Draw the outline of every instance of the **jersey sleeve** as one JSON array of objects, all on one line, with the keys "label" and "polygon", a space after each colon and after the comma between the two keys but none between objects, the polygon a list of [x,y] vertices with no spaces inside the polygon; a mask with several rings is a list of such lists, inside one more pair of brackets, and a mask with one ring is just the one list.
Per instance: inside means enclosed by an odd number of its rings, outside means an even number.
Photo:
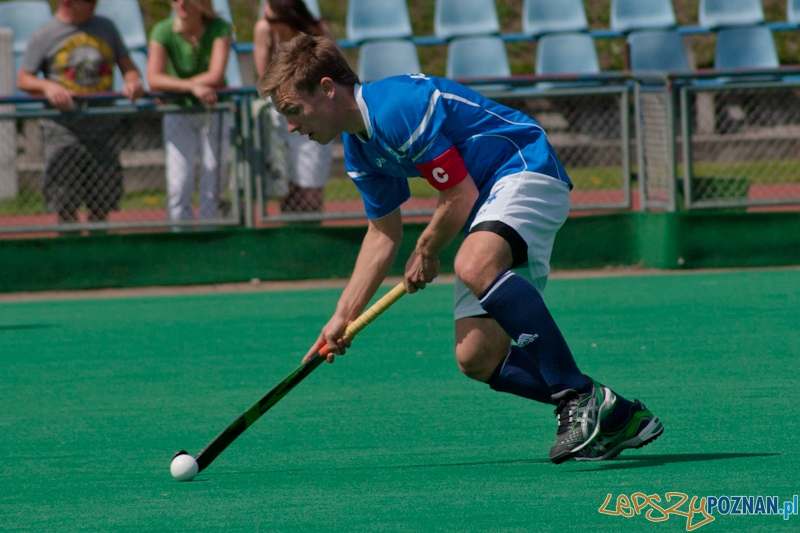
[{"label": "jersey sleeve", "polygon": [[372,175],[350,176],[362,196],[366,214],[369,219],[379,219],[391,213],[401,206],[404,202],[410,198],[410,190],[407,178],[402,178]]}]

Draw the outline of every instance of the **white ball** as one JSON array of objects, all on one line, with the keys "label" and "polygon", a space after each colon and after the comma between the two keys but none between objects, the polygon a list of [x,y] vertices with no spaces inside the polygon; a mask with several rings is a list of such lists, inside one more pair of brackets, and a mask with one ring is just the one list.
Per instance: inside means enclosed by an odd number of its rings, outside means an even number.
[{"label": "white ball", "polygon": [[199,468],[195,459],[191,455],[185,454],[180,454],[173,459],[170,468],[171,475],[178,481],[191,481],[197,475]]}]

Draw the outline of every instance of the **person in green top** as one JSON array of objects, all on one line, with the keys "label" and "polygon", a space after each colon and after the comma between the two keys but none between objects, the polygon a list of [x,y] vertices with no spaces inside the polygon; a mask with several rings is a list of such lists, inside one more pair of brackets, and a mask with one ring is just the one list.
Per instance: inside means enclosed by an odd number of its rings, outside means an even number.
[{"label": "person in green top", "polygon": [[224,172],[230,140],[229,114],[210,110],[218,101],[216,90],[226,86],[225,73],[232,37],[232,26],[214,13],[211,0],[172,0],[174,17],[157,22],[150,32],[147,76],[151,91],[190,93],[202,104],[210,107],[208,112],[169,113],[164,116],[163,128],[166,156],[166,172],[168,199],[168,216],[170,220],[184,220],[194,218],[192,203],[194,191],[194,172],[196,159],[200,155],[200,173],[198,186],[200,195],[199,218],[217,218],[224,181]]}]

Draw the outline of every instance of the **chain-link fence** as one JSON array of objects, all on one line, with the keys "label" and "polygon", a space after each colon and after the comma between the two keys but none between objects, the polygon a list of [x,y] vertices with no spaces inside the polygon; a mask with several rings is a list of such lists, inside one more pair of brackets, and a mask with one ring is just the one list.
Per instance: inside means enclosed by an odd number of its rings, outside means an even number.
[{"label": "chain-link fence", "polygon": [[691,140],[683,146],[683,197],[686,208],[750,206],[800,203],[800,99],[800,79],[776,80],[775,75],[762,79],[723,85],[692,84],[683,86],[680,90],[682,121],[682,137]]},{"label": "chain-link fence", "polygon": [[127,228],[157,227],[174,229],[239,224],[241,219],[237,172],[240,156],[232,141],[237,140],[236,108],[232,102],[220,104],[213,109],[147,102],[138,106],[105,100],[90,99],[81,101],[79,109],[67,113],[45,108],[41,103],[5,104],[0,115],[0,143],[4,165],[0,169],[0,233],[35,232],[69,233]]},{"label": "chain-link fence", "polygon": [[635,100],[638,170],[643,208],[664,210],[772,206],[800,203],[800,92],[800,79],[796,76],[757,71],[724,73],[714,77],[706,75],[695,78],[683,75],[655,77],[636,81]]},{"label": "chain-link fence", "polygon": [[[177,229],[365,217],[360,195],[345,171],[340,141],[324,148],[299,136],[289,137],[283,118],[245,89],[212,109],[151,102],[134,106],[116,101],[89,101],[78,111],[64,114],[23,98],[0,99],[0,234],[27,233],[53,234],[131,228]],[[800,80],[698,83],[687,78],[663,76],[662,83],[635,81],[633,115],[636,124],[637,172],[643,209],[663,209],[750,206],[800,203]],[[571,198],[573,210],[631,209],[629,83],[616,83],[565,89],[506,88],[487,95],[524,112],[542,124],[575,185]],[[412,197],[403,207],[404,216],[429,215],[435,209],[437,193],[425,180],[410,180]]]}]

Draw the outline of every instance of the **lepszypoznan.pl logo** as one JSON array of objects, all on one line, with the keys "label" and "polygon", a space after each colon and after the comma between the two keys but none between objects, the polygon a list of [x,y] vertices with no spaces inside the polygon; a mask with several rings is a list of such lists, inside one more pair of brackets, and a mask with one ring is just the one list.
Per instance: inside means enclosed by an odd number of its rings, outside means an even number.
[{"label": "lepszypoznan.pl logo", "polygon": [[686,531],[693,531],[714,521],[717,516],[737,516],[754,515],[781,516],[785,520],[798,513],[798,495],[794,495],[792,499],[781,501],[778,496],[690,496],[679,492],[666,492],[663,499],[658,493],[649,495],[639,492],[629,495],[621,494],[612,502],[613,496],[609,492],[599,510],[601,514],[630,518],[643,514],[645,519],[651,522],[664,522],[672,517],[686,521]]}]

